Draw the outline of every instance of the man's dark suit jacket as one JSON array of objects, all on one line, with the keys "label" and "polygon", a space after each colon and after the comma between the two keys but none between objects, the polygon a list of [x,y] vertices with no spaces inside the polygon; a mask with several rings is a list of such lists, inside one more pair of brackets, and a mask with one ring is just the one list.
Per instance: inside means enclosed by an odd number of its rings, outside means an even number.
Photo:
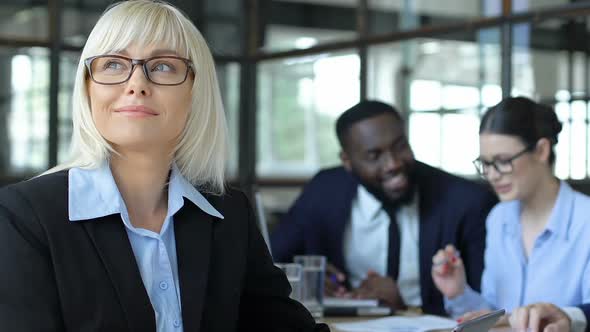
[{"label": "man's dark suit jacket", "polygon": [[[489,211],[498,202],[494,194],[489,190],[474,183],[419,162],[415,165],[420,217],[419,233],[420,281],[423,312],[445,315],[442,295],[436,288],[431,277],[432,258],[436,251],[452,243],[458,249],[465,264],[468,284],[474,289],[479,290],[483,264],[483,256],[485,245],[485,219]],[[314,254],[325,255],[330,263],[343,271],[347,271],[343,255],[343,235],[350,218],[352,202],[356,195],[358,184],[354,177],[343,168],[339,167],[321,171],[306,185],[302,193],[271,235],[272,252],[274,260],[284,262],[291,261],[295,254]]]},{"label": "man's dark suit jacket", "polygon": [[[142,331],[156,331],[154,312],[144,286],[120,215],[113,215],[85,222],[68,222],[68,179],[67,170],[6,187],[0,190],[0,329],[4,331]],[[174,217],[183,324],[185,331],[315,331],[327,329],[324,325],[316,327],[314,320],[304,307],[288,298],[290,287],[284,274],[274,266],[265,244],[257,228],[249,203],[242,193],[230,190],[224,197],[206,197],[225,217],[222,221],[205,213],[185,198],[185,205]]]},{"label": "man's dark suit jacket", "polygon": [[579,306],[579,307],[583,312],[586,318],[586,322],[587,321],[585,332],[590,332],[590,303],[586,304],[584,304]]}]

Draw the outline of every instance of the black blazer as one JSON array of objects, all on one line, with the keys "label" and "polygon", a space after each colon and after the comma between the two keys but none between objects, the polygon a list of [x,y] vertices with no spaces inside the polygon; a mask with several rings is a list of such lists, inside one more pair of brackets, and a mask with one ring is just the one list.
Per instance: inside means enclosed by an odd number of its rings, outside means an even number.
[{"label": "black blazer", "polygon": [[[0,190],[0,330],[8,331],[156,331],[154,312],[144,286],[123,224],[119,215],[112,215],[87,222],[68,222],[68,172],[63,171],[6,187]],[[185,332],[200,331],[317,331],[327,329],[324,325],[316,326],[312,317],[302,305],[288,298],[290,287],[284,274],[274,266],[256,225],[249,203],[243,194],[230,189],[223,197],[206,197],[224,216],[223,220],[205,214],[189,200],[185,200],[185,205],[174,217],[183,324]]]},{"label": "black blazer", "polygon": [[[483,264],[483,255],[485,247],[485,220],[489,211],[497,202],[497,198],[490,190],[474,183],[418,162],[416,172],[420,219],[419,232],[420,281],[423,310],[428,313],[445,315],[442,295],[436,288],[431,277],[432,256],[441,248],[448,244],[453,244],[460,252],[465,264],[468,284],[475,290],[479,290]],[[288,213],[271,235],[272,252],[275,261],[291,261],[293,256],[299,254],[316,254],[325,255],[331,263],[343,271],[347,271],[343,255],[343,238],[346,225],[349,222],[352,202],[357,192],[358,182],[342,167],[320,171],[307,185]]]},{"label": "black blazer", "polygon": [[583,304],[578,307],[583,311],[583,312],[586,318],[586,322],[587,321],[585,332],[590,332],[590,303],[586,303],[588,304]]}]

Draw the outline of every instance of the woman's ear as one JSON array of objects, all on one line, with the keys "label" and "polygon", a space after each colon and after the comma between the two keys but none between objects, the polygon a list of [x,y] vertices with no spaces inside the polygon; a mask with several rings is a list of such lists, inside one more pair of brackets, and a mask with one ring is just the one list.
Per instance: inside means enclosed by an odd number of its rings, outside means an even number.
[{"label": "woman's ear", "polygon": [[535,155],[538,160],[548,164],[549,162],[550,157],[552,149],[552,145],[548,138],[542,138],[537,141],[537,143],[535,149]]}]

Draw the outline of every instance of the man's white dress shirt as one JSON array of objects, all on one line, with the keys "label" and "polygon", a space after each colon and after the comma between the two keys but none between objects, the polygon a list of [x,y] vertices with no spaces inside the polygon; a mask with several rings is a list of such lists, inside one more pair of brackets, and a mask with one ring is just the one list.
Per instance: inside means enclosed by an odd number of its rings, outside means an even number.
[{"label": "man's white dress shirt", "polygon": [[[372,270],[383,276],[387,275],[387,268],[389,241],[389,232],[390,218],[382,207],[382,203],[366,190],[363,186],[359,184],[357,194],[352,203],[350,219],[344,234],[344,257],[348,272],[348,277],[352,287],[357,288],[366,277],[368,271]],[[401,296],[407,306],[421,306],[419,250],[419,220],[418,195],[416,194],[410,204],[400,207],[396,214],[401,243],[400,244],[399,274],[397,283]]]}]

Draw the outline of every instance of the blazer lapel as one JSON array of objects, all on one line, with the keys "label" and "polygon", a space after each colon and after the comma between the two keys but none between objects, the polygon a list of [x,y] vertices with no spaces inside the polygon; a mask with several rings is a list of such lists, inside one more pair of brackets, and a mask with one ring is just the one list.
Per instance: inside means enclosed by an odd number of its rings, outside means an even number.
[{"label": "blazer lapel", "polygon": [[427,304],[425,300],[433,290],[434,285],[431,276],[432,257],[439,248],[441,232],[441,208],[437,206],[438,199],[436,189],[437,184],[435,179],[429,175],[428,169],[424,166],[419,164],[417,166],[417,173],[419,205],[419,214],[420,218],[419,233],[420,263],[420,277],[421,293],[423,301],[423,305]]},{"label": "blazer lapel", "polygon": [[126,232],[120,216],[116,214],[85,222],[84,226],[98,252],[118,295],[124,313],[127,319],[131,331],[155,331],[156,327],[155,320],[155,315],[145,288]]},{"label": "blazer lapel", "polygon": [[[191,202],[185,199],[185,203],[182,209],[174,215],[174,223],[178,267],[184,331],[195,332],[200,330],[201,321],[207,287],[211,246],[213,217],[205,213]],[[211,201],[210,197],[206,198]]]},{"label": "blazer lapel", "polygon": [[349,224],[352,207],[352,202],[356,195],[358,184],[352,176],[347,172],[343,170],[343,175],[338,183],[334,183],[330,187],[335,188],[334,192],[338,194],[331,197],[327,197],[321,198],[326,200],[326,205],[331,206],[330,213],[325,220],[324,224],[326,228],[324,232],[325,236],[322,240],[328,245],[328,257],[332,257],[332,264],[346,272],[347,268],[343,253],[345,227]]}]

